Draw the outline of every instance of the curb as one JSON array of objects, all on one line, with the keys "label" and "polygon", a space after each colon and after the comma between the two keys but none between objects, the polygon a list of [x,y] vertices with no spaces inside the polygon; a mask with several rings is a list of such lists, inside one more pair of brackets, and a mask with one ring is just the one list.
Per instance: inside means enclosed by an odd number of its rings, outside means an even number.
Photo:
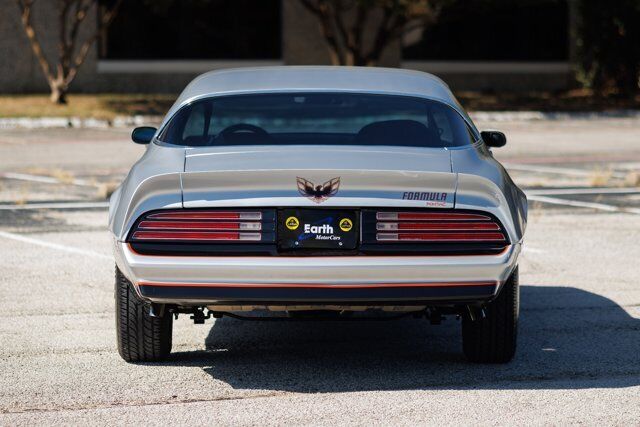
[{"label": "curb", "polygon": [[137,116],[118,116],[111,120],[102,119],[71,117],[51,117],[29,118],[24,117],[20,118],[0,118],[0,130],[19,129],[41,129],[64,128],[93,129],[122,128],[127,128],[153,124],[159,124],[162,120],[163,116],[147,116],[139,115]]},{"label": "curb", "polygon": [[477,111],[468,113],[474,121],[494,121],[498,122],[517,121],[540,121],[585,120],[625,119],[640,119],[640,110],[611,110],[607,111],[564,112],[560,111],[553,112],[531,111]]},{"label": "curb", "polygon": [[[93,129],[126,128],[148,125],[159,125],[164,117],[155,115],[137,115],[135,116],[118,116],[111,120],[73,117],[51,117],[29,118],[24,117],[12,118],[0,118],[0,130],[21,129],[41,129],[64,128]],[[504,122],[517,121],[522,122],[545,121],[582,120],[629,119],[640,119],[640,110],[614,110],[602,112],[553,112],[531,111],[477,111],[468,113],[474,121],[491,122]]]}]

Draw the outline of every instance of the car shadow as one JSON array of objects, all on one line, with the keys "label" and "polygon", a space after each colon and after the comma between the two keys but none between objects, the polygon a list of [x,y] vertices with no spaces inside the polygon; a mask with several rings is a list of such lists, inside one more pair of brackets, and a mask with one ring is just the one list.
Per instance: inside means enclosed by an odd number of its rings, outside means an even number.
[{"label": "car shadow", "polygon": [[552,286],[521,286],[522,299],[518,349],[515,359],[507,365],[480,365],[467,362],[461,352],[460,322],[451,317],[438,326],[431,326],[426,320],[409,318],[385,322],[351,322],[329,321],[297,322],[250,322],[224,318],[215,322],[206,339],[206,351],[174,353],[167,365],[200,366],[215,379],[227,383],[234,388],[316,393],[379,390],[425,389],[546,389],[615,388],[639,385],[640,381],[640,322],[610,299],[577,288]]}]

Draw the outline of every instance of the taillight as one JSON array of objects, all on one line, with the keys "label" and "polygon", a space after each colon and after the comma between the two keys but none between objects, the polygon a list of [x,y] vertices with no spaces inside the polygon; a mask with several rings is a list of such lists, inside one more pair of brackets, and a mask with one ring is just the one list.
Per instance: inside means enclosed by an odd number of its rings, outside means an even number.
[{"label": "taillight", "polygon": [[504,241],[504,236],[500,233],[378,233],[377,240],[382,241],[418,241],[441,242],[455,242],[459,241],[472,242],[479,242],[496,241],[500,242]]},{"label": "taillight", "polygon": [[144,220],[138,226],[138,230],[199,230],[218,231],[241,230],[248,230],[257,231],[261,230],[261,223],[257,222],[227,222],[197,221],[154,221]]},{"label": "taillight", "polygon": [[486,221],[491,219],[490,217],[485,215],[472,213],[453,213],[447,212],[443,213],[437,212],[377,212],[376,217],[378,221],[407,221],[411,220],[420,221],[451,220],[458,221]]},{"label": "taillight", "polygon": [[441,242],[445,243],[454,242],[487,242],[506,243],[506,238],[501,229],[500,225],[489,216],[477,213],[435,212],[376,212],[376,241],[383,242]]},{"label": "taillight", "polygon": [[[263,212],[257,211],[245,211],[203,210],[194,211],[182,210],[157,212],[148,213],[139,219],[130,235],[130,242],[179,242],[208,243],[236,241],[241,242],[251,242],[262,241],[265,228]],[[272,220],[266,228],[273,229]]]},{"label": "taillight", "polygon": [[451,230],[455,231],[470,230],[499,230],[500,228],[497,224],[490,222],[433,222],[411,223],[407,222],[403,223],[399,223],[377,222],[377,230],[384,231],[411,230]]},{"label": "taillight", "polygon": [[152,219],[170,219],[193,220],[253,220],[258,221],[262,219],[262,212],[239,212],[217,211],[170,211],[168,212],[158,212],[147,215],[147,218]]}]

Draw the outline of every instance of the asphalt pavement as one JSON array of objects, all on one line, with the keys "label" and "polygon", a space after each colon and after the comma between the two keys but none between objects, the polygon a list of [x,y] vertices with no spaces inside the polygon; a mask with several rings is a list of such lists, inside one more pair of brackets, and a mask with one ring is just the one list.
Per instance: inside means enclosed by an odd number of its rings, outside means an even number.
[{"label": "asphalt pavement", "polygon": [[114,267],[106,225],[107,215],[104,194],[121,180],[144,148],[131,143],[125,130],[0,130],[0,302],[0,424],[194,424],[401,424],[639,424],[640,414],[640,182],[633,181],[640,170],[640,122],[635,119],[479,123],[480,127],[499,127],[507,132],[509,146],[494,151],[529,195],[531,208],[521,264],[522,305],[518,353],[510,365],[471,365],[462,357],[460,323],[451,317],[436,327],[424,320],[408,319],[385,322],[247,322],[226,318],[196,326],[184,315],[174,323],[174,350],[169,361],[155,364],[127,364],[118,357],[115,345],[113,285]]}]

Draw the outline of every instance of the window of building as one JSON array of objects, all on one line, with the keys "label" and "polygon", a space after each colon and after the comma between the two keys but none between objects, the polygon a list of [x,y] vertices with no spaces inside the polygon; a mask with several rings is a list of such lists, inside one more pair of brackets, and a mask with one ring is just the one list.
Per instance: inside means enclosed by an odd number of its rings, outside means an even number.
[{"label": "window of building", "polygon": [[[279,59],[281,55],[281,11],[280,0],[129,0],[123,2],[116,18],[103,36],[100,48],[100,59],[136,60],[147,59],[189,60],[234,59]],[[108,2],[113,0],[102,0]]]},{"label": "window of building", "polygon": [[436,23],[425,30],[420,41],[404,49],[403,58],[411,60],[435,60],[522,61],[564,61],[568,59],[568,6],[566,0],[467,0],[453,3],[443,9]]}]

